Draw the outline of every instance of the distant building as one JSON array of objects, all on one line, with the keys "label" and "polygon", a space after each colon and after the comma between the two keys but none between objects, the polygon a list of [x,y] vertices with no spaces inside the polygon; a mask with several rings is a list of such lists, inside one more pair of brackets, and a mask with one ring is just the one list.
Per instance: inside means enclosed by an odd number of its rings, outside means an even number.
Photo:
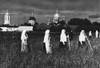
[{"label": "distant building", "polygon": [[13,27],[15,26],[9,27],[8,27],[4,26],[6,27],[2,26],[0,27],[1,31],[5,32],[8,31],[17,31],[18,29],[18,27]]},{"label": "distant building", "polygon": [[29,31],[33,31],[33,26],[28,26],[30,22],[31,25],[33,25],[37,22],[36,21],[35,17],[31,16],[29,19],[29,20],[28,24],[24,23],[26,24],[22,26],[14,26],[10,25],[10,16],[8,12],[8,10],[5,14],[4,19],[4,24],[2,25],[0,25],[0,29],[2,29],[0,31],[6,32],[7,31],[21,31],[25,30]]},{"label": "distant building", "polygon": [[10,32],[15,31],[20,31],[20,32],[24,30],[31,31],[33,31],[33,26],[0,26],[1,31],[0,29],[0,31],[6,32],[6,31]]},{"label": "distant building", "polygon": [[57,10],[55,14],[54,13],[53,23],[58,23],[60,18],[60,16]]},{"label": "distant building", "polygon": [[32,25],[34,25],[36,23],[36,19],[33,15],[33,12],[32,15],[29,19],[28,23]]},{"label": "distant building", "polygon": [[6,25],[10,25],[10,16],[8,12],[8,10],[5,14],[4,19],[4,24]]},{"label": "distant building", "polygon": [[0,27],[2,30],[0,30],[4,32],[7,31],[7,27]]},{"label": "distant building", "polygon": [[29,31],[33,31],[33,26],[19,26],[18,29],[18,31],[23,31],[24,30]]}]

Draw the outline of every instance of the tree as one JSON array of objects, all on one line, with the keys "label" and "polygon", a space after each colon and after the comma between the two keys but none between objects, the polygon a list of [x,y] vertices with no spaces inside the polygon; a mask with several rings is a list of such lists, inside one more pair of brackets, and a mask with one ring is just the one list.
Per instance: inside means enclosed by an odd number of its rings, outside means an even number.
[{"label": "tree", "polygon": [[83,19],[77,18],[73,18],[68,21],[68,25],[91,25],[91,24],[90,20],[86,19],[87,18]]}]

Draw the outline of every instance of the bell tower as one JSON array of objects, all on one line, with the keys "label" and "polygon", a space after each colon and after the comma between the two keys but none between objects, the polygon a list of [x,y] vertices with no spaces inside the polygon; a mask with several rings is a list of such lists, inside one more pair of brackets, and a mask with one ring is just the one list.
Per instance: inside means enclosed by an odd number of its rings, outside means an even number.
[{"label": "bell tower", "polygon": [[4,17],[4,24],[6,25],[10,25],[10,16],[8,12],[8,10],[7,10]]}]

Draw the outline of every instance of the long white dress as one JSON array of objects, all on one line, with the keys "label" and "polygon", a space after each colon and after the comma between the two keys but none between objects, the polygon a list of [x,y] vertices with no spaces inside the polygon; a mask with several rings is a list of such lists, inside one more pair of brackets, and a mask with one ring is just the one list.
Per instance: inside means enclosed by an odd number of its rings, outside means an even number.
[{"label": "long white dress", "polygon": [[46,30],[45,33],[45,34],[44,38],[43,43],[45,43],[46,53],[49,54],[47,53],[52,53],[52,49],[50,43],[50,38],[49,34],[50,30]]},{"label": "long white dress", "polygon": [[95,33],[96,37],[97,39],[99,37],[99,33],[97,29]]},{"label": "long white dress", "polygon": [[28,36],[26,34],[26,30],[24,30],[21,35],[21,52],[25,52],[26,51],[27,53],[28,49],[27,44],[27,40]]},{"label": "long white dress", "polygon": [[86,41],[86,37],[83,29],[80,33],[79,37],[79,41],[81,44],[82,45],[84,43],[81,43]]},{"label": "long white dress", "polygon": [[65,31],[66,30],[62,29],[60,37],[60,42],[64,43],[63,44],[64,46],[66,41],[67,43],[67,37],[65,33]]}]

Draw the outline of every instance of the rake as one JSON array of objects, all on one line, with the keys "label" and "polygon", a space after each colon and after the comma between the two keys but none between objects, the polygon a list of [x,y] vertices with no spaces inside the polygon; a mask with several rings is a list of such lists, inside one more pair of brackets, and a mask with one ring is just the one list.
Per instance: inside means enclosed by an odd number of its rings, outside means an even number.
[{"label": "rake", "polygon": [[71,49],[70,46],[71,44],[68,36],[68,42],[69,50]]},{"label": "rake", "polygon": [[92,45],[91,44],[87,36],[86,37],[87,41],[92,51],[93,51]]}]

